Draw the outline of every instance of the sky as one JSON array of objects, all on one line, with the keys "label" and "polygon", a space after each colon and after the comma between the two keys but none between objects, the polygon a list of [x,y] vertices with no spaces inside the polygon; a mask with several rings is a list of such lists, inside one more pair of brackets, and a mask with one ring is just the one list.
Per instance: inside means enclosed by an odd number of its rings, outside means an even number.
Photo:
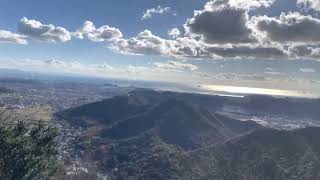
[{"label": "sky", "polygon": [[291,90],[320,95],[320,0],[214,0],[210,1],[198,0],[119,0],[115,1],[107,0],[57,0],[53,1],[45,0],[0,0],[0,68],[10,68],[31,71],[104,77],[175,82],[194,86],[205,85],[219,85]]}]

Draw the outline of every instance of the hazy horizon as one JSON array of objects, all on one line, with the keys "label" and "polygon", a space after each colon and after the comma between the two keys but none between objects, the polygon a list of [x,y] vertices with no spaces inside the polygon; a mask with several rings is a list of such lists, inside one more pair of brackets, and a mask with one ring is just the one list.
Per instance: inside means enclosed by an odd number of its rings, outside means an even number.
[{"label": "hazy horizon", "polygon": [[[67,2],[61,0],[43,3],[43,1],[37,0],[30,2],[13,0],[9,1],[3,0],[0,9],[0,68],[9,68],[42,73],[70,74],[74,75],[135,80],[157,81],[183,84],[193,87],[201,85],[212,85],[280,90],[299,92],[303,94],[318,95],[320,91],[320,40],[319,35],[320,29],[319,2],[310,0],[220,0],[206,1],[180,0],[172,1],[168,0],[156,1],[140,0],[136,2],[125,0],[114,2],[96,0],[88,2],[71,0]],[[75,3],[78,8],[74,8]]]}]

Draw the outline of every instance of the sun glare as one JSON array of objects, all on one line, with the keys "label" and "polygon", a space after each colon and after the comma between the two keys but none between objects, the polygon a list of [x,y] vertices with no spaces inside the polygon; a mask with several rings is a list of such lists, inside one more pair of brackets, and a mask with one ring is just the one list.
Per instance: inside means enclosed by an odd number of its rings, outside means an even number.
[{"label": "sun glare", "polygon": [[213,85],[201,85],[200,88],[211,91],[222,92],[240,94],[252,94],[269,95],[280,96],[299,97],[316,97],[315,95],[305,92],[295,91],[289,90],[275,89],[263,88],[245,87],[233,86]]}]

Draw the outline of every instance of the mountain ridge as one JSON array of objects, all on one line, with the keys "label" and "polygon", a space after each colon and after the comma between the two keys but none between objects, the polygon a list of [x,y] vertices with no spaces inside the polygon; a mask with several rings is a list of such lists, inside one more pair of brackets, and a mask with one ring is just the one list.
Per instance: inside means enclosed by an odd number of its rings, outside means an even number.
[{"label": "mountain ridge", "polygon": [[[183,99],[190,94],[178,94],[167,92],[146,91],[141,89],[124,96],[120,96],[74,108],[61,113],[63,117],[74,123],[78,122],[82,127],[100,129],[92,135],[85,134],[83,138],[79,138],[78,145],[84,152],[88,160],[96,162],[99,166],[101,171],[109,174],[116,179],[130,178],[135,179],[186,179],[249,180],[298,180],[302,179],[313,180],[320,177],[320,164],[317,160],[320,156],[320,143],[317,139],[320,135],[320,127],[308,127],[296,130],[281,130],[264,127],[253,121],[243,121],[227,117],[219,113],[215,113],[213,108],[208,110],[208,105],[221,103],[198,100],[197,96],[205,99],[206,96],[190,95],[190,97]],[[210,101],[217,98],[213,97]]]}]

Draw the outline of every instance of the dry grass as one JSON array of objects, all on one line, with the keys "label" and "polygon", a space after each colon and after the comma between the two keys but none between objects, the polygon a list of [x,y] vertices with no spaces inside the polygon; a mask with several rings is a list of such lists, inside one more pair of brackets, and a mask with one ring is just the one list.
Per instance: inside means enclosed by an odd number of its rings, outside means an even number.
[{"label": "dry grass", "polygon": [[14,124],[19,121],[23,121],[28,124],[28,123],[32,124],[36,122],[41,121],[48,122],[52,120],[52,115],[53,113],[52,108],[47,106],[47,107],[24,108],[0,108],[0,123],[4,125],[9,124]]}]

